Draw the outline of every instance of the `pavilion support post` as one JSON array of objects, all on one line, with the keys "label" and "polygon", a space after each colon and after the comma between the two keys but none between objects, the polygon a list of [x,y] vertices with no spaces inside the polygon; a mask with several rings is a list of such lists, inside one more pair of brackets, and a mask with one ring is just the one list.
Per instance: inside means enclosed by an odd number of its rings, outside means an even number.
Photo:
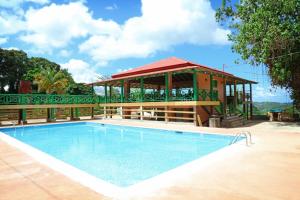
[{"label": "pavilion support post", "polygon": [[[165,112],[165,121],[166,123],[170,121],[169,120],[168,115],[169,117],[168,112]],[[165,111],[168,111],[168,107],[166,106],[164,107]]]},{"label": "pavilion support post", "polygon": [[246,114],[246,118],[248,119],[248,113],[246,113],[246,107],[247,105],[246,99],[245,88],[245,83],[242,84],[243,89],[242,98],[243,98],[242,103],[243,101],[243,110],[244,116]]},{"label": "pavilion support post", "polygon": [[172,91],[172,73],[170,72],[166,73],[165,74],[165,101],[169,101],[171,100],[170,95]]},{"label": "pavilion support post", "polygon": [[107,85],[106,82],[104,87],[105,97],[105,103],[108,103],[107,90]]},{"label": "pavilion support post", "polygon": [[112,88],[113,88],[110,84],[109,89],[109,102],[112,103]]},{"label": "pavilion support post", "polygon": [[55,108],[47,108],[47,122],[52,122],[56,121],[55,114]]},{"label": "pavilion support post", "polygon": [[[124,102],[128,102],[130,93],[130,84],[129,80],[125,80],[124,83]],[[126,115],[122,117],[125,119],[129,119],[131,117],[127,116],[130,115],[130,111],[127,110],[129,109],[125,107],[126,111],[123,111],[123,114]]]},{"label": "pavilion support post", "polygon": [[210,101],[213,101],[213,75],[214,74],[210,73]]},{"label": "pavilion support post", "polygon": [[140,101],[143,102],[144,102],[144,77],[141,77],[140,82],[140,93],[141,97],[140,95]]},{"label": "pavilion support post", "polygon": [[193,106],[193,112],[194,112],[193,116],[194,114],[193,119],[194,117],[193,122],[195,126],[199,126],[197,122],[197,106]]},{"label": "pavilion support post", "polygon": [[227,104],[227,98],[226,83],[227,82],[225,77],[223,80],[223,112],[224,118],[226,118]]},{"label": "pavilion support post", "polygon": [[123,107],[121,105],[120,110],[120,115],[123,120]]},{"label": "pavilion support post", "polygon": [[193,71],[193,97],[194,101],[198,101],[198,95],[199,97],[198,92],[198,85],[197,76],[197,72],[195,68]]},{"label": "pavilion support post", "polygon": [[227,85],[229,86],[229,96],[233,96],[232,93],[232,85],[231,84]]},{"label": "pavilion support post", "polygon": [[169,100],[169,74],[167,73],[165,73],[165,101],[168,102]]},{"label": "pavilion support post", "polygon": [[143,114],[144,116],[143,111],[143,106],[140,106],[140,120],[143,120]]},{"label": "pavilion support post", "polygon": [[107,116],[107,108],[108,107],[104,106],[104,117],[106,120]]},{"label": "pavilion support post", "polygon": [[72,121],[74,118],[74,112],[72,106],[70,109],[70,120]]},{"label": "pavilion support post", "polygon": [[252,84],[251,83],[249,84],[250,90],[250,118],[252,121],[253,117],[253,106],[252,91]]},{"label": "pavilion support post", "polygon": [[75,116],[76,120],[79,120],[80,119],[80,115],[79,108],[77,106],[75,109]]},{"label": "pavilion support post", "polygon": [[238,108],[237,107],[237,88],[236,81],[234,81],[234,109]]},{"label": "pavilion support post", "polygon": [[121,80],[121,101],[123,104],[124,100],[124,80]]},{"label": "pavilion support post", "polygon": [[23,122],[23,124],[25,124],[27,123],[27,113],[26,109],[21,109],[21,120],[19,120]]},{"label": "pavilion support post", "polygon": [[91,107],[91,119],[94,119],[94,107]]}]

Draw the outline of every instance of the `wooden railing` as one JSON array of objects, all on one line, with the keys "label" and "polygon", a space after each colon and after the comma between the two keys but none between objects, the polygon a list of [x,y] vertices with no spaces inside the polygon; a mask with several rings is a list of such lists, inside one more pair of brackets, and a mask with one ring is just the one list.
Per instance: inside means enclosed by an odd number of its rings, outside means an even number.
[{"label": "wooden railing", "polygon": [[[143,95],[136,93],[132,93],[122,99],[120,94],[115,95],[104,97],[106,96],[92,95],[69,95],[31,94],[0,94],[0,105],[39,105],[62,104],[86,104],[109,103],[119,103],[124,102],[128,103],[133,102],[161,102],[165,101],[165,94],[147,93]],[[218,101],[218,91],[214,91],[211,93],[207,90],[199,90],[199,100],[206,101]],[[194,101],[194,96],[192,91],[191,93],[175,94],[170,94],[168,101]]]}]

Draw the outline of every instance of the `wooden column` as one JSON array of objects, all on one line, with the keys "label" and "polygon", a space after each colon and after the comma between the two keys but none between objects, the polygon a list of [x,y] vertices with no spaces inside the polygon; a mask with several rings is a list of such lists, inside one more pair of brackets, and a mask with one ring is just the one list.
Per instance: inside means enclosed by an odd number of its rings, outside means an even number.
[{"label": "wooden column", "polygon": [[140,120],[143,120],[143,106],[140,106]]},{"label": "wooden column", "polygon": [[[245,114],[248,114],[246,112],[246,99],[245,88],[245,84],[244,82],[242,86],[243,88],[242,100],[243,104],[243,113]],[[247,119],[248,119],[248,115],[247,115]]]},{"label": "wooden column", "polygon": [[124,100],[124,80],[121,80],[121,101],[123,104]]},{"label": "wooden column", "polygon": [[109,102],[112,102],[112,88],[113,88],[110,84],[109,89]]},{"label": "wooden column", "polygon": [[[169,122],[168,116],[169,116],[167,112],[166,112],[165,113],[165,122]],[[169,110],[168,109],[168,107],[167,106],[163,107],[165,108],[165,111]]]},{"label": "wooden column", "polygon": [[227,104],[227,98],[226,83],[227,82],[225,77],[223,80],[223,110],[224,118],[226,118]]},{"label": "wooden column", "polygon": [[165,73],[165,101],[170,101],[170,94],[172,90],[172,74],[170,71],[169,73]]},{"label": "wooden column", "polygon": [[236,110],[237,106],[237,90],[236,81],[234,81],[234,107]]},{"label": "wooden column", "polygon": [[194,101],[198,101],[198,95],[199,97],[198,92],[198,85],[197,76],[197,72],[195,68],[193,71],[193,92],[194,96],[193,97]]},{"label": "wooden column", "polygon": [[199,126],[198,122],[197,121],[197,106],[193,106],[193,110],[194,114],[193,119],[194,117],[194,121],[193,121],[195,126]]},{"label": "wooden column", "polygon": [[213,99],[213,74],[210,73],[210,101],[214,100]]},{"label": "wooden column", "polygon": [[141,97],[140,95],[140,101],[143,102],[144,100],[144,79],[145,78],[141,77],[140,82],[140,93]]},{"label": "wooden column", "polygon": [[105,97],[105,103],[108,103],[108,97],[107,94],[108,96],[107,91],[107,84],[106,82],[104,87]]},{"label": "wooden column", "polygon": [[54,108],[47,108],[47,122],[52,122],[56,121],[55,116],[55,112]]},{"label": "wooden column", "polygon": [[25,124],[27,123],[27,113],[26,109],[22,109],[20,110],[21,114],[21,118],[20,123],[22,120],[23,124]]},{"label": "wooden column", "polygon": [[107,108],[108,107],[104,106],[104,118],[107,118]]},{"label": "wooden column", "polygon": [[94,119],[94,107],[91,107],[91,119]]},{"label": "wooden column", "polygon": [[250,118],[252,121],[253,117],[253,106],[252,91],[252,84],[251,83],[249,84],[250,88]]}]

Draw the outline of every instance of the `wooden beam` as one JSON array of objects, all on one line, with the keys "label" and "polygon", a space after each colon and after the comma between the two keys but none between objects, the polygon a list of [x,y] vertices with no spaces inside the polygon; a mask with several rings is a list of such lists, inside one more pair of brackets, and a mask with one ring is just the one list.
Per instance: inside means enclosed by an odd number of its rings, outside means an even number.
[{"label": "wooden beam", "polygon": [[22,109],[39,108],[65,108],[86,107],[94,107],[98,105],[96,104],[51,104],[49,105],[0,105],[0,110],[3,109]]},{"label": "wooden beam", "polygon": [[252,121],[253,117],[253,106],[252,93],[252,84],[251,83],[249,84],[250,88],[250,103],[251,101],[250,108],[250,118]]},{"label": "wooden beam", "polygon": [[99,106],[102,107],[106,106],[117,107],[123,106],[124,107],[137,107],[141,106],[148,107],[158,107],[163,106],[161,107],[168,106],[193,106],[197,105],[202,106],[216,106],[220,105],[220,102],[218,101],[174,101],[170,102],[143,102],[125,103],[115,103],[101,104],[100,102]]}]

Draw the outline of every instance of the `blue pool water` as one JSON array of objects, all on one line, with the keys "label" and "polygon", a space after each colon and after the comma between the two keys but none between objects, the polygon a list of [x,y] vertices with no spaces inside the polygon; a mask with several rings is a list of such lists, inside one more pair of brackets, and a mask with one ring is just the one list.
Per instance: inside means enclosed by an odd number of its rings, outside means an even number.
[{"label": "blue pool water", "polygon": [[102,124],[89,122],[80,122],[76,123],[53,124],[49,125],[32,126],[13,128],[2,128],[0,131],[40,150],[75,167],[101,179],[122,187],[126,187],[157,175],[208,154],[229,145],[230,141],[234,138],[231,136],[227,136],[208,134],[200,134],[162,130]]}]

